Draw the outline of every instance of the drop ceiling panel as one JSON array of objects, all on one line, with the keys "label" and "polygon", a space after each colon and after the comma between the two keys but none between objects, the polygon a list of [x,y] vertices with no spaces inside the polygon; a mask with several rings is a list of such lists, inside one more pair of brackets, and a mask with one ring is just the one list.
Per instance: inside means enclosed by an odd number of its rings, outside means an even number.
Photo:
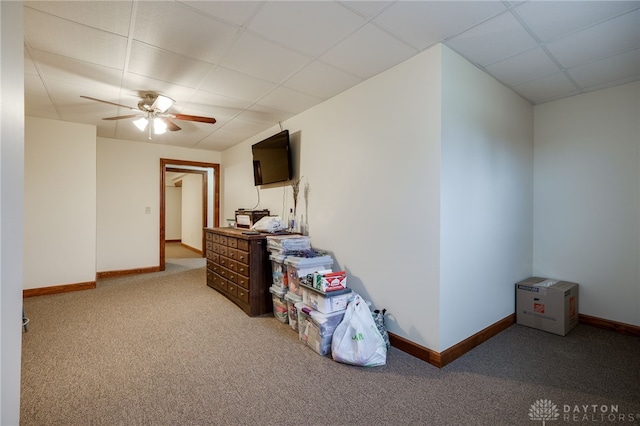
[{"label": "drop ceiling panel", "polygon": [[135,26],[133,35],[136,40],[193,58],[213,63],[217,63],[226,52],[237,36],[238,28],[213,19],[191,8],[176,2],[143,1],[138,3]]},{"label": "drop ceiling panel", "polygon": [[323,101],[325,99],[320,98],[287,88],[283,87],[279,87],[268,94],[257,103],[260,105],[295,114],[299,113]]},{"label": "drop ceiling panel", "polygon": [[528,99],[532,99],[536,102],[542,102],[573,93],[578,93],[575,87],[567,77],[561,72],[522,84],[514,87],[517,93]]},{"label": "drop ceiling panel", "polygon": [[238,118],[249,121],[266,125],[273,125],[283,121],[293,116],[294,114],[278,110],[274,108],[256,104],[252,106],[238,115]]},{"label": "drop ceiling panel", "polygon": [[218,121],[213,126],[218,127],[225,122],[233,118],[241,112],[245,110],[249,105],[249,101],[240,100],[204,91],[197,91],[191,98],[185,108],[179,111],[186,114],[210,116],[214,117]]},{"label": "drop ceiling panel", "polygon": [[321,1],[302,2],[298,1],[278,1],[274,2],[267,2],[251,22],[247,29],[279,44],[311,56],[319,55],[364,24],[365,20],[351,11],[335,2]]},{"label": "drop ceiling panel", "polygon": [[268,81],[259,79],[246,74],[222,67],[215,67],[207,76],[200,85],[201,89],[230,97],[251,101],[255,101],[271,90],[276,87],[276,84]]},{"label": "drop ceiling panel", "polygon": [[598,86],[604,84],[611,79],[616,80],[622,80],[631,77],[639,78],[640,74],[640,50],[635,50],[598,61],[592,62],[585,65],[569,69],[568,72],[575,81],[582,87],[587,87]]},{"label": "drop ceiling panel", "polygon": [[95,91],[113,91],[118,92],[122,81],[122,71],[112,68],[76,60],[42,51],[35,50],[31,53],[37,61],[42,78],[46,81],[53,80],[83,87],[91,88]]},{"label": "drop ceiling panel", "polygon": [[358,1],[343,1],[347,6],[360,13],[364,16],[373,17],[377,15],[388,7],[396,1],[382,1],[384,0],[376,1],[367,1],[365,0],[361,1],[357,0]]},{"label": "drop ceiling panel", "polygon": [[640,9],[610,20],[548,44],[548,49],[557,59],[566,68],[584,64],[590,61],[635,49],[640,48]]},{"label": "drop ceiling panel", "polygon": [[505,6],[500,1],[464,1],[460,2],[428,1],[403,1],[394,4],[376,17],[374,21],[392,32],[418,49],[422,50],[452,35],[456,34],[506,10]]},{"label": "drop ceiling panel", "polygon": [[237,119],[220,128],[220,129],[202,140],[194,147],[200,149],[206,149],[223,150],[249,138],[272,126],[264,123],[259,123],[248,120],[241,119]]},{"label": "drop ceiling panel", "polygon": [[538,45],[531,36],[519,23],[511,13],[504,13],[485,22],[447,41],[447,45],[476,64],[484,66],[534,48]]},{"label": "drop ceiling panel", "polygon": [[106,2],[96,1],[28,1],[23,3],[29,8],[41,11],[70,21],[74,21],[95,28],[127,37],[129,32],[130,22],[132,14],[133,2],[129,1],[110,1]]},{"label": "drop ceiling panel", "polygon": [[223,66],[270,82],[279,83],[299,69],[310,59],[300,54],[280,46],[247,33],[243,33],[234,46],[222,62]]},{"label": "drop ceiling panel", "polygon": [[558,67],[541,48],[536,48],[487,66],[486,70],[499,80],[508,85],[515,85],[561,71]]},{"label": "drop ceiling panel", "polygon": [[183,86],[195,88],[200,84],[212,67],[210,63],[183,56],[170,51],[164,50],[138,42],[133,42],[131,48],[131,55],[128,70],[133,73],[150,77],[154,79],[177,84]]},{"label": "drop ceiling panel", "polygon": [[350,37],[319,58],[324,62],[364,79],[371,77],[415,55],[418,51],[411,47],[372,24],[367,24],[356,32]]},{"label": "drop ceiling panel", "polygon": [[24,78],[25,80],[25,114],[37,117],[53,119],[60,119],[50,98],[40,78],[37,76],[27,74]]},{"label": "drop ceiling panel", "polygon": [[127,39],[123,37],[39,12],[25,7],[25,42],[33,49],[37,49],[80,60],[114,68],[121,68],[125,61]]},{"label": "drop ceiling panel", "polygon": [[610,18],[629,10],[638,7],[637,2],[628,1],[529,1],[519,6],[516,11],[522,18],[528,27],[532,29],[540,40],[547,42],[562,36]]},{"label": "drop ceiling panel", "polygon": [[289,88],[310,94],[321,98],[328,99],[361,82],[363,79],[332,67],[320,61],[314,61],[286,81],[285,86]]},{"label": "drop ceiling panel", "polygon": [[262,1],[236,1],[184,1],[183,3],[193,8],[204,12],[210,16],[218,18],[219,20],[228,22],[238,26],[246,26],[248,22],[265,3]]}]

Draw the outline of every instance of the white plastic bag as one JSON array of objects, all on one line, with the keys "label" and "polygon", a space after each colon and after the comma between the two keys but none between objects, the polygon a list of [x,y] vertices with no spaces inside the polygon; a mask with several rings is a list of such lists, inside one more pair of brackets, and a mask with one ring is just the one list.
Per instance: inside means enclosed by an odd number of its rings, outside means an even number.
[{"label": "white plastic bag", "polygon": [[358,294],[349,304],[342,321],[336,328],[333,335],[331,348],[333,360],[343,363],[366,367],[381,366],[386,364],[387,347],[376,325],[369,308]]}]

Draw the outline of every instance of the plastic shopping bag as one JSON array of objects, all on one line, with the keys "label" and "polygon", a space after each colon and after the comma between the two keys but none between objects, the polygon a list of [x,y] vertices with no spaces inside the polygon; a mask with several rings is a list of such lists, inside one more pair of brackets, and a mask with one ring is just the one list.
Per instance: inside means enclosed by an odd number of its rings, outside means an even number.
[{"label": "plastic shopping bag", "polygon": [[385,342],[376,325],[369,308],[358,294],[349,304],[342,321],[336,328],[333,335],[331,348],[333,360],[343,363],[366,367],[381,366],[386,364],[387,348]]}]

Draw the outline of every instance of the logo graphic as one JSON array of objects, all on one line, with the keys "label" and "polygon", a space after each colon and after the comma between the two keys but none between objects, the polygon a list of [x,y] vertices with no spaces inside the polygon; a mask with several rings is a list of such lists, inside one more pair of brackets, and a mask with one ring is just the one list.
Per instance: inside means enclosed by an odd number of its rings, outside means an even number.
[{"label": "logo graphic", "polygon": [[544,426],[546,421],[555,421],[560,417],[560,413],[558,408],[552,401],[545,399],[541,399],[532,404],[528,414],[530,419],[536,421],[542,421],[542,425]]},{"label": "logo graphic", "polygon": [[545,305],[541,303],[535,303],[534,301],[534,312],[539,313],[545,313]]}]

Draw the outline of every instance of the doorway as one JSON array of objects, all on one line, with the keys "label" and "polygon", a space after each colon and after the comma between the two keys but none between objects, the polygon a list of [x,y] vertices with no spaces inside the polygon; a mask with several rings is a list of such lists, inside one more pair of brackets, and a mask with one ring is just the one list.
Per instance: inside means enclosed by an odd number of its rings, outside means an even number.
[{"label": "doorway", "polygon": [[[160,165],[160,215],[159,226],[160,224],[159,236],[159,270],[164,271],[166,266],[165,261],[166,215],[166,197],[165,190],[167,169],[174,169],[186,170],[187,167],[194,167],[207,169],[212,171],[213,177],[213,183],[211,191],[213,196],[212,211],[212,219],[208,213],[209,185],[203,185],[203,221],[204,227],[219,227],[220,191],[220,165],[215,163],[207,163],[201,162],[160,158]],[[202,240],[202,250],[205,251],[205,237],[203,231]],[[198,172],[194,170],[188,170],[191,172]]]}]

